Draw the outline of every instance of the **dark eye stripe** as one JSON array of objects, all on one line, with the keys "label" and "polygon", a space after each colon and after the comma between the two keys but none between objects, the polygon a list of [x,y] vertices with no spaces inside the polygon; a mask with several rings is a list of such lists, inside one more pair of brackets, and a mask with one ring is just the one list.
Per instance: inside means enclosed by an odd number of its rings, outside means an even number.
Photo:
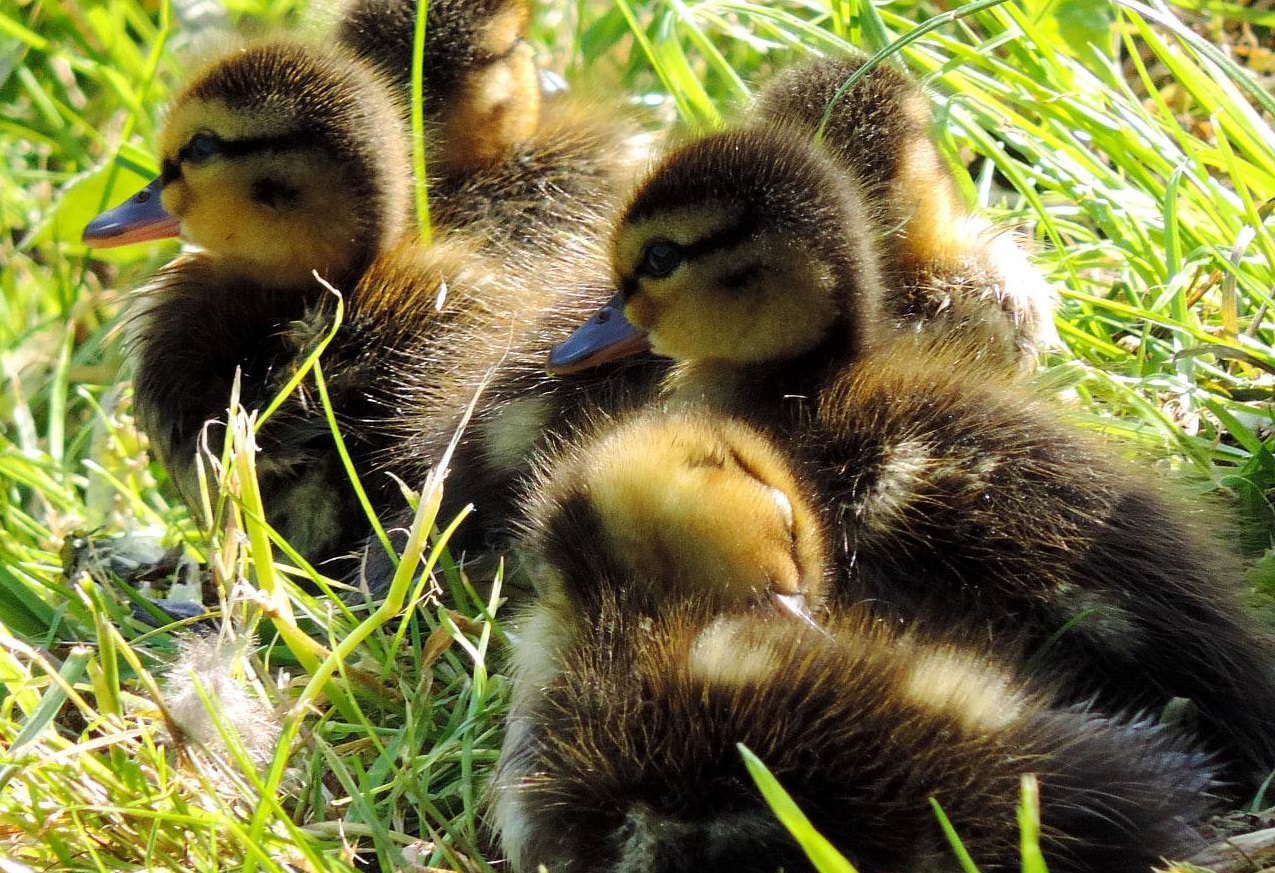
[{"label": "dark eye stripe", "polygon": [[[684,262],[688,262],[737,245],[752,236],[760,225],[757,220],[750,212],[734,224],[680,247]],[[634,275],[621,280],[621,288],[626,299],[637,289],[636,278],[642,274],[642,263],[636,266]]]},{"label": "dark eye stripe", "polygon": [[[284,134],[236,139],[223,139],[219,141],[218,154],[229,157],[241,157],[258,153],[288,151],[317,146],[317,137],[309,131],[293,131]],[[178,161],[187,160],[186,148],[178,153]]]},{"label": "dark eye stripe", "polygon": [[166,186],[182,176],[180,164],[177,160],[167,159],[162,162],[161,169],[161,186]]},{"label": "dark eye stripe", "polygon": [[[235,158],[261,153],[279,152],[321,147],[318,137],[310,131],[300,130],[278,135],[219,140],[218,155]],[[186,161],[186,147],[178,152],[175,159],[164,160],[161,165],[161,184],[166,186],[182,176],[182,163]]]},{"label": "dark eye stripe", "polygon": [[684,250],[688,259],[700,257],[725,249],[733,247],[746,240],[756,232],[759,223],[751,213],[747,213],[737,222],[705,237],[694,241],[685,246]]}]

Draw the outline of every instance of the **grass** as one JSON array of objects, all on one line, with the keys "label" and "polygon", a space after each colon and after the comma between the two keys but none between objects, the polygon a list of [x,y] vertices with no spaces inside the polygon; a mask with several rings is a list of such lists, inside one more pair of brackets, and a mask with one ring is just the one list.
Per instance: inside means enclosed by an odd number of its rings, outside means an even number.
[{"label": "grass", "polygon": [[[271,560],[271,538],[254,495],[250,423],[209,471],[209,508],[223,480],[242,494],[209,535],[179,503],[133,425],[117,333],[126,293],[175,252],[164,244],[87,256],[77,237],[88,217],[136,188],[156,169],[151,145],[165,100],[180,76],[196,7],[113,0],[69,4],[0,0],[0,370],[0,749],[0,852],[15,869],[347,870],[360,858],[460,870],[483,869],[482,782],[497,754],[509,683],[500,673],[501,613],[428,540],[433,500],[422,497],[417,538],[386,607],[361,617],[296,587],[297,571]],[[1268,40],[1275,16],[1234,3],[1047,0],[970,3],[933,18],[950,3],[789,0],[759,4],[721,0],[545,0],[534,29],[546,58],[572,80],[615,82],[659,118],[703,130],[728,122],[755,82],[805,50],[836,51],[849,44],[894,54],[934,93],[939,140],[969,198],[1004,223],[1021,226],[1063,298],[1057,322],[1064,342],[1041,376],[1051,388],[1071,388],[1087,420],[1170,474],[1188,479],[1240,509],[1255,587],[1275,592],[1272,399],[1275,365],[1270,308],[1275,279],[1275,139],[1270,98],[1241,66],[1270,63],[1250,31]],[[249,709],[280,713],[284,732],[258,771],[250,747],[218,737],[172,740],[159,675],[177,658],[176,628],[155,629],[133,615],[137,600],[117,533],[207,560],[234,625],[258,644],[222,648],[223,670],[243,673]],[[317,25],[302,0],[229,0],[224,15],[239,30]],[[410,583],[413,559],[432,567],[428,586]]]}]

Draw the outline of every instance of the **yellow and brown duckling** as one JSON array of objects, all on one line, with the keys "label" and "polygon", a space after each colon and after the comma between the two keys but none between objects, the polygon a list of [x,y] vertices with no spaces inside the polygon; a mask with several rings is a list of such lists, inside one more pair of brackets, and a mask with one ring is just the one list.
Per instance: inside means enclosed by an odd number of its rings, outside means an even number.
[{"label": "yellow and brown duckling", "polygon": [[677,361],[665,387],[678,402],[705,402],[766,428],[790,445],[821,494],[838,549],[841,597],[894,603],[903,618],[973,624],[992,639],[1032,646],[1079,700],[1095,694],[1110,708],[1159,705],[1178,695],[1199,705],[1202,734],[1225,756],[1235,779],[1257,786],[1275,766],[1275,649],[1241,605],[1239,566],[1185,497],[1158,487],[1149,471],[1121,460],[1113,446],[1070,425],[1020,387],[979,342],[936,344],[881,328],[879,275],[852,208],[830,220],[842,201],[828,158],[784,133],[748,131],[714,135],[675,151],[640,189],[622,215],[613,243],[621,306],[605,324],[591,323],[554,354],[576,366],[627,348],[627,340],[592,342],[597,330],[628,321],[642,329],[652,349]]},{"label": "yellow and brown duckling", "polygon": [[999,349],[1023,369],[1033,369],[1041,349],[1057,344],[1053,320],[1054,292],[1011,235],[966,209],[952,176],[933,139],[929,100],[911,78],[887,62],[860,73],[868,58],[854,55],[814,59],[786,68],[768,81],[758,94],[752,114],[766,123],[788,127],[812,139],[823,127],[819,144],[855,175],[875,213],[890,294],[886,298],[888,314],[897,321],[922,325],[931,332],[949,331],[983,337],[990,348]]},{"label": "yellow and brown duckling", "polygon": [[[505,159],[512,149],[535,134],[540,122],[541,86],[531,47],[525,40],[532,12],[527,0],[432,0],[428,3],[423,51],[421,106],[430,130],[430,169],[449,175]],[[405,108],[409,105],[415,31],[419,4],[414,0],[354,0],[344,7],[335,32],[338,41],[370,64],[391,83]]]},{"label": "yellow and brown duckling", "polygon": [[[876,66],[835,102],[839,89],[865,62],[857,57],[820,59],[782,72],[760,92],[751,125],[675,148],[640,188],[621,217],[613,241],[614,265],[621,292],[616,308],[629,305],[623,283],[641,283],[646,294],[636,296],[638,310],[659,296],[659,271],[689,260],[697,280],[717,281],[718,303],[751,278],[745,267],[723,268],[732,258],[760,268],[777,287],[783,287],[787,271],[805,286],[854,283],[859,291],[854,332],[910,327],[934,338],[950,337],[1018,370],[1033,368],[1040,348],[1056,340],[1052,318],[1053,292],[1010,237],[963,208],[953,180],[933,142],[925,97],[909,78],[887,66]],[[550,360],[555,372],[569,372],[584,362],[568,347]],[[715,357],[739,359],[746,351],[730,348],[732,336],[722,335],[713,350]],[[833,107],[821,141],[815,142],[827,107]],[[822,280],[801,272],[828,269]],[[680,195],[690,204],[680,211],[674,207]],[[815,333],[795,324],[793,330],[812,337]],[[789,251],[775,241],[802,245]],[[657,340],[671,342],[668,328]]]},{"label": "yellow and brown duckling", "polygon": [[1095,699],[1107,709],[1161,706],[1174,697],[1190,698],[1199,708],[1199,732],[1226,764],[1232,781],[1256,787],[1275,769],[1275,672],[1275,643],[1244,607],[1240,563],[1226,546],[1227,514],[1158,481],[1154,472],[1120,457],[1120,448],[1060,417],[1040,401],[969,362],[940,355],[917,355],[906,344],[853,368],[821,391],[812,427],[799,434],[793,451],[809,462],[808,473],[821,483],[840,542],[846,594],[888,603],[924,624],[969,623],[995,641],[1026,641],[1036,661],[1064,682],[1075,699]]},{"label": "yellow and brown duckling", "polygon": [[860,356],[888,330],[884,313],[886,290],[869,207],[855,178],[800,136],[782,128],[757,128],[711,135],[675,149],[639,187],[617,219],[611,245],[613,277],[619,292],[611,304],[550,354],[549,372],[569,375],[646,347],[683,365],[677,381],[687,395],[710,391],[720,395],[738,382],[741,403],[752,405],[744,386],[753,368],[762,372],[768,390],[780,367],[791,371],[792,388],[810,388]]},{"label": "yellow and brown duckling", "polygon": [[[140,417],[186,499],[198,506],[194,448],[205,421],[221,418],[237,367],[243,371],[242,400],[248,408],[263,408],[328,330],[333,298],[310,274],[314,269],[346,294],[346,321],[321,361],[342,430],[376,508],[397,504],[399,493],[385,469],[416,485],[446,445],[476,390],[490,379],[474,430],[457,455],[448,499],[481,501],[471,545],[486,542],[481,523],[503,530],[520,474],[554,418],[579,398],[621,395],[624,387],[593,391],[604,377],[568,386],[544,378],[542,355],[608,294],[606,253],[597,235],[614,157],[606,157],[607,124],[556,113],[511,155],[463,175],[431,200],[444,235],[427,251],[408,232],[412,190],[400,109],[378,75],[347,54],[279,39],[221,57],[181,92],[163,132],[163,176],[137,198],[96,220],[85,233],[90,244],[117,244],[179,231],[205,250],[178,259],[157,277],[137,319],[137,394]],[[305,394],[279,411],[263,433],[263,489],[273,520],[302,555],[314,561],[348,551],[368,529],[335,450],[316,397]]]},{"label": "yellow and brown duckling", "polygon": [[[201,249],[176,258],[145,288],[133,317],[136,404],[140,422],[186,501],[200,505],[194,458],[205,422],[223,419],[237,371],[245,408],[263,410],[331,327],[336,300],[312,274],[317,273],[346,295],[346,321],[322,360],[334,408],[359,472],[366,474],[385,436],[379,422],[398,412],[390,373],[406,347],[434,333],[473,301],[514,296],[516,289],[460,239],[443,240],[426,252],[408,232],[411,184],[398,109],[376,74],[343,52],[323,50],[289,39],[249,45],[215,60],[179,92],[160,137],[161,176],[138,196],[95,220],[84,233],[88,244],[102,246],[179,233]],[[258,434],[264,455],[258,471],[271,520],[302,555],[315,562],[349,550],[368,528],[336,451],[317,397],[303,390]],[[444,287],[454,291],[444,312],[439,312]],[[369,488],[397,491],[368,477]]]},{"label": "yellow and brown duckling", "polygon": [[[508,733],[492,789],[492,820],[513,870],[602,871],[758,871],[813,869],[753,786],[736,747],[743,743],[767,765],[821,832],[863,872],[959,869],[928,800],[936,798],[981,870],[1017,870],[1020,862],[1015,824],[1023,775],[1040,780],[1044,854],[1052,871],[1146,873],[1164,857],[1181,857],[1198,843],[1195,827],[1207,809],[1210,776],[1204,757],[1168,729],[1061,706],[1050,691],[1030,686],[990,659],[953,645],[891,630],[862,611],[837,610],[829,619],[817,605],[823,585],[820,514],[776,447],[749,427],[702,412],[647,413],[565,451],[531,492],[531,538],[546,566],[543,591],[516,642],[514,699]],[[809,596],[824,626],[816,627],[774,608],[773,592],[790,587]]]},{"label": "yellow and brown duckling", "polygon": [[[502,257],[516,259],[562,245],[562,236],[586,230],[591,238],[604,225],[635,167],[645,158],[644,140],[611,97],[565,94],[542,100],[542,78],[526,40],[532,10],[527,0],[433,0],[428,5],[423,61],[422,106],[426,121],[425,144],[432,222],[443,227],[463,227],[484,238]],[[405,107],[411,99],[409,84],[418,4],[415,0],[354,0],[346,6],[337,28],[337,39],[386,75]]]}]

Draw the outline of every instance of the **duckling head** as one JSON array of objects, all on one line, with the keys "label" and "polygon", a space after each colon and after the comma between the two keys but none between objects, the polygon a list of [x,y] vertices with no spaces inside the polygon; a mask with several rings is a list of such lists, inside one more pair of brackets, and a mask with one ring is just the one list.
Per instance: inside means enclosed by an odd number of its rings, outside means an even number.
[{"label": "duckling head", "polygon": [[733,611],[768,605],[807,619],[825,592],[824,528],[818,513],[781,451],[760,433],[730,418],[685,410],[642,414],[563,454],[543,472],[530,506],[532,541],[549,569],[548,594],[557,591],[578,606],[598,605],[608,586],[623,586],[623,601],[653,609],[670,600],[694,600],[715,611]]},{"label": "duckling head", "polygon": [[601,314],[553,351],[549,371],[560,374],[582,369],[640,348],[632,334],[641,334],[655,353],[678,360],[750,364],[791,360],[834,338],[851,357],[869,342],[882,292],[871,221],[853,177],[801,137],[788,130],[756,128],[708,136],[674,151],[640,187],[620,217],[611,244],[617,296]]},{"label": "duckling head", "polygon": [[307,283],[312,270],[336,282],[346,278],[402,234],[409,209],[410,183],[404,133],[392,97],[372,72],[341,52],[320,51],[297,42],[279,41],[250,46],[219,59],[197,76],[178,94],[160,135],[161,176],[137,196],[94,220],[84,232],[85,243],[100,247],[177,234],[217,256],[227,266],[268,286]]}]

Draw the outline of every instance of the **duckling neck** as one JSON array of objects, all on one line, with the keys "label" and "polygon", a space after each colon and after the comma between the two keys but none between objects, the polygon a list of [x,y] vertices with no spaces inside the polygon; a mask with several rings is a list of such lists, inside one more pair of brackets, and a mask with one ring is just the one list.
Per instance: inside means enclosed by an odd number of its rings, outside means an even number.
[{"label": "duckling neck", "polygon": [[265,265],[253,260],[224,255],[214,256],[216,264],[230,285],[249,285],[286,297],[294,297],[306,302],[319,300],[330,295],[328,290],[315,279],[316,275],[349,299],[359,280],[375,259],[370,251],[362,251],[346,263],[336,266],[309,262],[282,263],[274,266]]},{"label": "duckling neck", "polygon": [[675,402],[693,404],[707,403],[743,419],[786,430],[786,424],[802,420],[816,401],[824,385],[839,372],[863,355],[866,339],[856,331],[834,330],[828,338],[810,350],[797,356],[780,360],[741,364],[718,360],[706,360],[683,363],[668,376],[664,386],[666,395]]}]

